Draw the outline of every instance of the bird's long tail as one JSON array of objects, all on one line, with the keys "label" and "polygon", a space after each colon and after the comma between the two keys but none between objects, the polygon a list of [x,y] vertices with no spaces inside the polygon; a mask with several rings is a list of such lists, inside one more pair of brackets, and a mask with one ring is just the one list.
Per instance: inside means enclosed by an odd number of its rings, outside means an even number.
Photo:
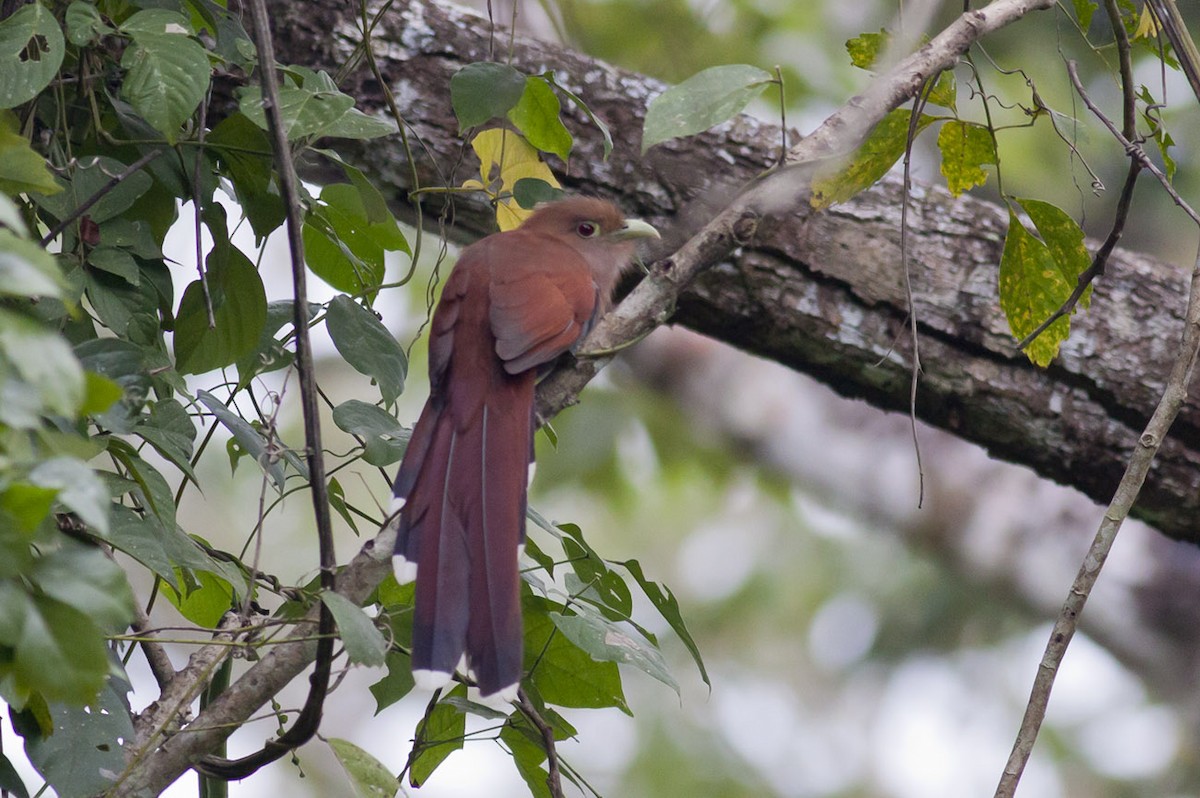
[{"label": "bird's long tail", "polygon": [[515,698],[522,671],[522,635],[517,551],[523,539],[526,498],[526,475],[531,459],[533,374],[503,376],[466,417],[454,411],[454,398],[436,405],[432,400],[421,413],[394,487],[395,496],[404,501],[399,520],[395,564],[398,581],[416,580],[412,658],[415,679],[423,687],[438,687],[448,682],[463,656],[483,695],[498,693],[505,699]]}]

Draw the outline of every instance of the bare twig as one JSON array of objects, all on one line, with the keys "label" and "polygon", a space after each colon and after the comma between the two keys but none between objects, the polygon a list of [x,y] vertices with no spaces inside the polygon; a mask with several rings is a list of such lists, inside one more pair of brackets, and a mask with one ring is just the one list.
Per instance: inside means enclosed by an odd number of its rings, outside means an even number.
[{"label": "bare twig", "polygon": [[147,615],[139,605],[136,609],[136,617],[129,627],[141,638],[139,642],[152,673],[161,691],[164,691],[176,675],[174,667],[162,646],[159,642],[153,639],[157,634],[156,630],[152,629]]},{"label": "bare twig", "polygon": [[1138,440],[1136,449],[1116,490],[1054,626],[1042,658],[1015,744],[995,794],[996,798],[1010,798],[1014,794],[1044,718],[1055,676],[1075,631],[1081,613],[1115,540],[1117,533],[1137,498],[1153,460],[1185,400],[1200,346],[1200,255],[1198,255],[1192,276],[1185,326],[1179,351],[1160,401]]},{"label": "bare twig", "polygon": [[152,161],[168,150],[164,147],[149,151],[117,175],[113,176],[87,199],[73,210],[67,217],[63,219],[40,240],[41,247],[46,247],[73,223],[82,216],[117,186],[142,169]]},{"label": "bare twig", "polygon": [[1179,194],[1171,184],[1167,177],[1150,158],[1142,147],[1124,136],[1116,127],[1098,108],[1087,94],[1083,87],[1078,75],[1076,62],[1068,61],[1067,68],[1072,84],[1085,104],[1109,130],[1114,137],[1143,168],[1154,176],[1174,203],[1183,210],[1194,223],[1200,226],[1200,216]]},{"label": "bare twig", "polygon": [[547,786],[552,798],[563,798],[563,791],[555,738],[553,729],[541,716],[525,691],[521,689],[518,694],[518,705],[524,715],[538,730],[542,737],[544,750],[547,756]]}]

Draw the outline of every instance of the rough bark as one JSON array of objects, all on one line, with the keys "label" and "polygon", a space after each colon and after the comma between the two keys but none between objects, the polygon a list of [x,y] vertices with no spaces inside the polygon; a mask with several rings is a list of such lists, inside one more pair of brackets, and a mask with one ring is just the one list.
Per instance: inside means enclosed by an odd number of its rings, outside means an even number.
[{"label": "rough bark", "polygon": [[[996,282],[1008,214],[998,206],[967,197],[955,199],[936,187],[918,186],[911,201],[910,260],[923,370],[917,401],[920,418],[1099,500],[1106,500],[1158,395],[1169,358],[1179,338],[1186,280],[1178,268],[1118,249],[1087,313],[1075,316],[1072,336],[1051,368],[1038,370],[1016,351],[998,305]],[[842,393],[896,411],[908,407],[910,345],[899,246],[900,184],[892,179],[825,213],[794,209],[764,221],[753,239],[683,293],[672,321],[813,375]],[[780,148],[781,130],[744,116],[697,138],[669,142],[639,156],[641,120],[647,101],[663,88],[658,81],[615,69],[544,42],[515,38],[511,51],[514,66],[529,73],[551,70],[610,124],[616,144],[612,157],[604,162],[600,135],[577,108],[566,111],[578,145],[570,165],[557,165],[571,189],[610,197],[667,231],[659,255],[669,254],[774,161]],[[448,78],[466,63],[488,59],[492,30],[489,21],[452,5],[415,1],[395,3],[374,30],[375,57],[419,143],[414,151],[421,185],[458,185],[478,167],[459,133],[448,99]],[[1172,537],[1200,541],[1195,518],[1200,502],[1200,415],[1190,402],[1160,457],[1136,510],[1138,515]],[[281,59],[333,70],[352,56],[359,34],[349,6],[328,2],[276,4]],[[404,154],[394,142],[372,142],[347,152],[356,163],[394,191],[399,213],[410,212],[406,193],[413,188]],[[487,204],[461,196],[453,204],[451,235],[464,240],[486,233],[491,225]],[[367,110],[383,108],[379,84],[361,63],[344,85]],[[507,33],[496,29],[497,48],[507,58]]]}]

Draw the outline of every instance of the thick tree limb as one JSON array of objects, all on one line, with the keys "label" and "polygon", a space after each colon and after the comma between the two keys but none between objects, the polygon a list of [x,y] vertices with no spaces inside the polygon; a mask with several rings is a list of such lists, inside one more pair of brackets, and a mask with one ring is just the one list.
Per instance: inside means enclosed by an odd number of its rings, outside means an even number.
[{"label": "thick tree limb", "polygon": [[[913,201],[913,282],[924,371],[918,398],[920,418],[1106,502],[1160,393],[1180,327],[1187,290],[1185,276],[1171,266],[1118,249],[1086,315],[1075,316],[1072,336],[1050,369],[1037,369],[1017,352],[997,303],[997,271],[1008,214],[998,206],[927,187]],[[813,215],[802,205],[759,224],[750,239],[680,295],[672,321],[813,375],[842,393],[893,410],[907,409],[909,376],[901,327],[906,315],[899,256],[899,185],[891,179],[830,211]],[[668,232],[661,252],[673,252],[771,164],[779,139],[778,128],[744,117],[694,139],[669,141],[639,157],[641,119],[647,101],[663,87],[656,81],[612,68],[542,42],[516,39],[513,64],[531,73],[553,68],[559,80],[579,93],[613,129],[617,150],[603,163],[600,139],[582,113],[571,112],[578,152],[564,176],[572,189],[612,197]],[[410,1],[396,4],[374,31],[379,68],[409,109],[411,127],[423,140],[417,171],[428,184],[460,183],[468,170],[447,174],[464,147],[446,96],[449,75],[469,62],[487,58],[489,23],[473,13],[437,2]],[[1166,442],[1134,513],[1175,538],[1200,541],[1194,519],[1200,509],[1200,412],[1189,402]],[[331,68],[350,56],[357,38],[351,12],[324,1],[299,7],[279,3],[281,57]],[[400,198],[412,187],[398,151],[374,142],[350,154],[377,180],[391,183]],[[455,236],[469,239],[491,229],[487,205],[459,198],[454,208]],[[346,87],[367,107],[381,107],[378,87],[364,70],[351,77]],[[932,43],[918,53],[923,70],[942,63],[926,54]],[[851,104],[861,108],[878,98],[868,95]],[[706,232],[730,236],[733,224]],[[897,96],[882,89],[885,107]],[[542,400],[561,407],[566,396]]]}]

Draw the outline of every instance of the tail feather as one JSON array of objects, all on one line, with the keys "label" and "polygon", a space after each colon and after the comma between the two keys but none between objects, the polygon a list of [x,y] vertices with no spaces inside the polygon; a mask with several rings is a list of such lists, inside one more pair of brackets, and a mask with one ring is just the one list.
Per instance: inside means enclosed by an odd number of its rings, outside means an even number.
[{"label": "tail feather", "polygon": [[522,672],[523,647],[520,602],[520,577],[517,565],[518,548],[524,538],[524,516],[531,433],[529,408],[532,402],[533,376],[506,379],[504,389],[493,391],[483,411],[481,427],[482,450],[479,465],[481,515],[478,535],[472,539],[471,586],[471,613],[467,639],[468,655],[483,695],[516,689]]},{"label": "tail feather", "polygon": [[395,485],[396,497],[405,499],[399,520],[396,554],[397,574],[409,575],[415,562],[417,577],[411,663],[425,685],[439,686],[453,673],[464,653],[482,694],[513,697],[521,676],[523,651],[517,547],[523,542],[527,471],[531,458],[533,374],[514,376],[500,375],[485,399],[467,418],[457,418],[451,403],[440,409],[427,405],[419,419]]}]

